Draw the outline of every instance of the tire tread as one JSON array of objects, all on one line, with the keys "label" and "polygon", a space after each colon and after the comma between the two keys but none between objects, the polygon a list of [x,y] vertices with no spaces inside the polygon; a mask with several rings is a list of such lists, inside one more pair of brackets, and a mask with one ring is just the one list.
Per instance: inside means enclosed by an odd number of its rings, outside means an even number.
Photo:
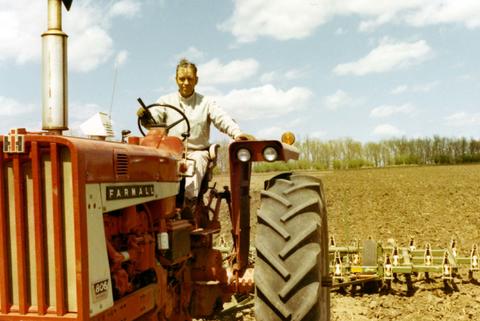
[{"label": "tire tread", "polygon": [[257,294],[255,301],[258,321],[328,321],[330,316],[329,299],[329,290],[322,286],[322,276],[328,273],[328,244],[324,242],[328,239],[326,221],[326,210],[322,183],[319,179],[309,176],[293,174],[289,179],[277,179],[267,189],[261,193],[261,204],[257,216],[258,220],[256,240],[257,258],[255,273],[255,283]]}]

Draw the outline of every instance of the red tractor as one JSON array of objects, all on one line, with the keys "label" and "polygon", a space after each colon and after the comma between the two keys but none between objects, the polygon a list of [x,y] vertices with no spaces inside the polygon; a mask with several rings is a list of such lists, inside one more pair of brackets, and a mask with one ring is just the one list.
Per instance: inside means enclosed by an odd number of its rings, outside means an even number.
[{"label": "red tractor", "polygon": [[[185,142],[180,138],[168,135],[168,131],[174,124],[151,128],[145,137],[129,137],[127,143],[63,136],[62,131],[66,129],[66,69],[64,47],[66,36],[61,29],[61,0],[49,0],[49,30],[44,35],[44,50],[50,58],[44,60],[44,74],[50,75],[44,84],[44,132],[33,133],[20,128],[0,137],[0,302],[0,320],[14,321],[55,320],[182,320],[214,316],[234,294],[255,292],[256,320],[329,320],[329,295],[327,222],[322,184],[317,178],[289,173],[281,174],[265,182],[256,230],[256,254],[254,280],[250,277],[253,266],[249,260],[250,238],[250,182],[252,161],[285,161],[299,157],[293,146],[277,141],[251,141],[235,142],[229,145],[230,187],[220,191],[208,186],[208,174],[198,202],[192,207],[183,205],[182,177],[189,175],[188,161],[185,157]],[[233,249],[227,256],[215,247],[214,238],[221,230],[219,215],[222,200],[227,204],[232,227]],[[72,2],[63,0],[68,10]]]}]

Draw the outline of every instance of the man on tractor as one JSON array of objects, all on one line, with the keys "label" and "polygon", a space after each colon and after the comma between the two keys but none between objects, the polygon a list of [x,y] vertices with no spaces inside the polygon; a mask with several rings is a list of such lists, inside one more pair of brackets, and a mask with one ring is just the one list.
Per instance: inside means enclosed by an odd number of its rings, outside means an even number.
[{"label": "man on tractor", "polygon": [[[202,180],[207,170],[207,167],[211,156],[209,152],[210,125],[213,124],[220,131],[226,134],[235,140],[247,140],[252,138],[252,136],[242,133],[237,123],[211,98],[195,92],[195,87],[198,83],[197,68],[195,64],[185,59],[181,59],[176,68],[176,81],[179,91],[160,97],[156,103],[163,105],[171,105],[177,107],[184,113],[188,120],[191,128],[187,146],[187,158],[195,160],[195,169],[192,177],[186,177],[185,184],[185,196],[188,203],[194,203],[199,194]],[[171,109],[160,107],[154,107],[149,109],[152,117],[156,123],[176,122],[181,120],[180,115]],[[168,135],[180,136],[185,132],[186,123],[184,122],[176,126],[172,127]],[[138,108],[137,115],[141,118],[144,116],[145,108]],[[148,128],[150,124],[143,122],[141,123]]]}]

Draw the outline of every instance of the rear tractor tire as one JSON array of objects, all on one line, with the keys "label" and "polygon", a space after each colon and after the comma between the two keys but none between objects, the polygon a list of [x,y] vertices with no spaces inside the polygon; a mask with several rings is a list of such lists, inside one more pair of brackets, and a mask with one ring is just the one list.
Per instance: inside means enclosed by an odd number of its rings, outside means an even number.
[{"label": "rear tractor tire", "polygon": [[330,319],[330,292],[327,286],[329,274],[328,249],[328,236],[326,206],[322,184],[320,180],[311,176],[282,174],[271,180],[266,185],[266,190],[261,193],[261,204],[257,217],[256,244],[257,256],[255,267],[255,285],[256,289],[255,306],[256,320],[265,321],[281,320],[300,321],[326,321]]}]

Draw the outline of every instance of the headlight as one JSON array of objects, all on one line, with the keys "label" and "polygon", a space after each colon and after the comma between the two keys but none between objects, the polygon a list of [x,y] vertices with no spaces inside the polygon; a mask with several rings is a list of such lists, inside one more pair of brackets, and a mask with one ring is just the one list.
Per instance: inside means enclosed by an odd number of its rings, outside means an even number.
[{"label": "headlight", "polygon": [[242,148],[237,151],[237,157],[240,161],[244,162],[248,162],[251,158],[251,154],[249,150],[244,148]]},{"label": "headlight", "polygon": [[263,151],[263,155],[265,160],[269,162],[271,162],[277,160],[278,156],[278,153],[275,148],[271,147],[266,147]]}]

